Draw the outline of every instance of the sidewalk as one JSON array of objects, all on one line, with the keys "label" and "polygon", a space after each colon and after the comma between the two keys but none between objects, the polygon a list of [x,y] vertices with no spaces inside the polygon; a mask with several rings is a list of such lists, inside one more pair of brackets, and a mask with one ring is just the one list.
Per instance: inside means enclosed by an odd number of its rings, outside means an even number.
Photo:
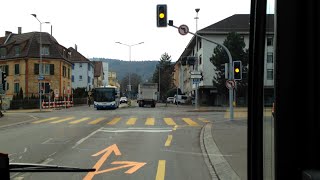
[{"label": "sidewalk", "polygon": [[221,119],[216,120],[216,122],[206,124],[202,130],[202,135],[200,141],[203,141],[204,147],[204,152],[209,160],[209,168],[213,169],[214,173],[221,179],[247,179],[247,119],[239,119],[231,121],[225,119],[222,116]]},{"label": "sidewalk", "polygon": [[0,111],[4,114],[11,113],[32,113],[47,112],[51,112],[54,110],[52,109],[42,109],[40,112],[40,109],[18,109],[16,110],[9,110],[3,111],[5,110]]},{"label": "sidewalk", "polygon": [[38,119],[30,114],[20,113],[4,113],[4,116],[0,118],[0,128],[3,128],[12,126],[20,124],[28,123],[32,121],[36,120]]}]

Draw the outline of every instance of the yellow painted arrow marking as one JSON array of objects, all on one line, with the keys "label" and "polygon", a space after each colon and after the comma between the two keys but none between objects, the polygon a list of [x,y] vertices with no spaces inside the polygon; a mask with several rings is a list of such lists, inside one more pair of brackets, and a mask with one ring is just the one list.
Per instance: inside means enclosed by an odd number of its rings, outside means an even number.
[{"label": "yellow painted arrow marking", "polygon": [[100,171],[97,172],[97,174],[105,173],[108,172],[124,168],[131,167],[130,169],[125,172],[125,173],[130,174],[134,173],[136,171],[146,164],[147,163],[140,162],[124,161],[115,161],[110,164],[122,164],[122,166],[115,167],[107,169]]},{"label": "yellow painted arrow marking", "polygon": [[85,176],[83,180],[90,180],[95,176],[93,175],[99,174],[99,171],[98,171],[103,164],[111,154],[113,151],[117,156],[121,155],[121,153],[116,144],[114,144],[100,151],[95,154],[91,155],[94,156],[98,156],[102,154],[103,154],[101,158],[98,161],[93,167],[93,168],[97,170],[94,172],[90,172]]}]

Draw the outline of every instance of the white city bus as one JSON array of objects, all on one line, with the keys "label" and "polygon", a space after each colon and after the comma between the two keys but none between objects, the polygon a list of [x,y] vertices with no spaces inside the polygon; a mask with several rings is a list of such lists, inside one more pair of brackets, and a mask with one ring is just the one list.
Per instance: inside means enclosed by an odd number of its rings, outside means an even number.
[{"label": "white city bus", "polygon": [[93,89],[94,106],[97,110],[104,109],[115,109],[119,107],[119,88],[118,88],[114,86],[102,86]]}]

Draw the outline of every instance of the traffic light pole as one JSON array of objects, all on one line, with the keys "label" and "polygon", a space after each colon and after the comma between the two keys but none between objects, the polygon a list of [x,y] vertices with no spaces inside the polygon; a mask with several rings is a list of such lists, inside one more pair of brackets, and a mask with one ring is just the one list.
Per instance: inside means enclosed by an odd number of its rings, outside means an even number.
[{"label": "traffic light pole", "polygon": [[[233,63],[231,54],[229,50],[222,44],[218,43],[200,35],[191,32],[187,32],[197,37],[199,37],[203,39],[222,47],[226,52],[228,56],[229,62],[229,75],[228,79],[231,80],[233,80]],[[233,120],[234,118],[233,101],[233,90],[231,87],[229,90],[229,102],[230,116],[230,120]],[[168,25],[178,29],[178,27],[173,25],[174,24],[168,24]]]}]

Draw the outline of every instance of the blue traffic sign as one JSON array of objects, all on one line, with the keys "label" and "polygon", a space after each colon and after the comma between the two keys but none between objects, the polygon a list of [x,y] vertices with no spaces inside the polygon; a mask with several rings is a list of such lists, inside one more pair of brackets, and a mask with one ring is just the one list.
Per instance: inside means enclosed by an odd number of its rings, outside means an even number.
[{"label": "blue traffic sign", "polygon": [[40,76],[39,75],[38,80],[44,80],[46,78],[44,76]]}]

